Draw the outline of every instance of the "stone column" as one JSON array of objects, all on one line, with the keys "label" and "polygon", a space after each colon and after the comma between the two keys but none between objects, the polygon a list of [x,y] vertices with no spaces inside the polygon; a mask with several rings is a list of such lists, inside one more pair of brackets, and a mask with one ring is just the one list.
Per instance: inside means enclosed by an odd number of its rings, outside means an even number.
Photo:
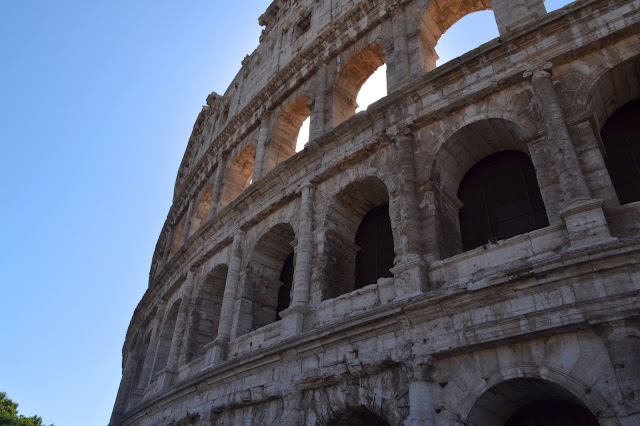
[{"label": "stone column", "polygon": [[314,242],[313,235],[314,195],[314,189],[309,185],[305,185],[301,191],[301,203],[295,262],[293,281],[293,299],[290,307],[280,313],[283,322],[281,332],[281,337],[288,337],[293,335],[300,334],[303,330],[304,318],[308,310],[313,256],[313,246]]},{"label": "stone column", "polygon": [[193,195],[189,197],[188,206],[187,212],[185,218],[185,223],[182,235],[181,241],[181,245],[184,245],[188,239],[194,213],[195,209],[195,205],[196,201]]},{"label": "stone column", "polygon": [[414,144],[414,137],[409,128],[405,127],[396,132],[390,132],[396,146],[398,166],[399,204],[401,223],[401,233],[400,238],[395,238],[396,241],[400,241],[400,247],[396,247],[396,252],[400,252],[400,262],[393,267],[391,271],[397,279],[396,285],[397,298],[407,297],[421,293],[427,288],[426,264],[422,258],[422,250],[420,239],[422,235],[421,230],[419,212],[419,206],[417,201],[415,184],[416,180]]},{"label": "stone column", "polygon": [[141,354],[144,358],[144,360],[137,389],[132,394],[129,403],[129,407],[136,407],[141,400],[144,392],[150,382],[153,365],[161,331],[161,324],[166,306],[166,301],[160,300],[153,322],[150,339],[146,354]]},{"label": "stone column", "polygon": [[602,143],[600,136],[599,131],[596,127],[591,114],[585,114],[568,125],[570,133],[574,140],[580,141],[580,145],[578,150],[585,178],[589,186],[593,198],[604,200],[605,207],[615,207],[619,206],[619,202],[604,160],[600,147]]},{"label": "stone column", "polygon": [[158,389],[166,389],[171,385],[178,370],[178,363],[180,356],[180,350],[182,346],[182,342],[185,331],[186,320],[193,290],[194,272],[189,270],[183,289],[177,317],[172,336],[171,344],[167,360],[167,364],[163,374],[158,377]]},{"label": "stone column", "polygon": [[499,31],[501,36],[508,34],[510,30],[526,24],[546,14],[546,10],[543,4],[543,0],[491,0],[492,6]]},{"label": "stone column", "polygon": [[436,415],[433,391],[433,374],[434,370],[433,361],[430,356],[422,356],[420,357],[413,357],[403,361],[401,365],[407,377],[409,386],[409,416],[403,425],[412,426],[436,425]]},{"label": "stone column", "polygon": [[266,164],[268,152],[268,137],[270,116],[269,113],[264,113],[261,118],[260,127],[256,149],[253,174],[252,180],[256,181],[263,177],[266,172]]},{"label": "stone column", "polygon": [[[424,258],[426,262],[431,262],[449,257],[462,251],[458,238],[450,238],[446,242],[440,240],[439,235],[444,227],[442,222],[450,220],[457,220],[458,216],[458,212],[461,205],[456,196],[454,201],[443,188],[439,188],[435,182],[429,181],[422,186],[421,202],[419,207],[424,217],[422,224],[422,229],[424,253]],[[457,249],[449,248],[455,244]],[[454,204],[455,199],[458,203]]]},{"label": "stone column", "polygon": [[213,188],[212,192],[210,209],[209,210],[207,220],[209,220],[213,218],[217,212],[220,199],[222,193],[224,176],[225,164],[225,156],[220,155],[216,162],[216,171],[213,176]]},{"label": "stone column", "polygon": [[302,424],[300,417],[301,413],[302,399],[302,391],[293,391],[295,392],[283,398],[283,404],[284,406],[282,418],[279,425],[286,426],[296,426]]},{"label": "stone column", "polygon": [[126,409],[129,394],[131,391],[135,374],[137,354],[131,351],[129,351],[127,355],[120,384],[111,417],[110,424],[113,424],[117,419],[123,415]]},{"label": "stone column", "polygon": [[551,78],[552,65],[548,62],[543,68],[530,72],[525,73],[525,79],[530,77],[534,93],[544,125],[550,150],[552,154],[552,159],[559,181],[565,204],[561,215],[564,220],[571,242],[572,248],[578,248],[595,243],[607,241],[611,238],[602,207],[602,200],[592,200],[580,164],[575,147],[569,135],[560,101],[553,85]]},{"label": "stone column", "polygon": [[240,277],[240,271],[242,259],[242,252],[245,234],[243,230],[238,230],[233,240],[223,298],[217,335],[214,341],[205,346],[206,353],[205,367],[218,364],[226,359],[227,355],[227,345],[230,339],[235,304],[238,285]]},{"label": "stone column", "polygon": [[202,290],[201,287],[203,283],[202,276],[194,276],[194,282],[192,287],[193,291],[187,311],[187,317],[184,336],[180,353],[179,365],[183,367],[194,358],[189,357],[190,354],[194,356],[197,349],[198,328],[194,326],[196,322],[196,317],[201,314],[198,309],[198,303],[197,299],[198,295]]},{"label": "stone column", "polygon": [[327,72],[326,65],[322,64],[318,66],[316,74],[316,88],[314,106],[310,120],[310,140],[317,139],[326,133],[326,99],[327,77]]},{"label": "stone column", "polygon": [[399,87],[403,81],[407,79],[409,75],[409,64],[407,38],[407,33],[406,18],[404,8],[398,7],[393,10],[392,21],[392,27],[394,42],[394,50],[393,54],[394,64],[394,80],[392,85],[390,85],[390,91]]},{"label": "stone column", "polygon": [[623,400],[627,417],[621,420],[621,425],[640,425],[640,318],[615,321],[600,325],[596,330],[602,338],[609,354]]}]

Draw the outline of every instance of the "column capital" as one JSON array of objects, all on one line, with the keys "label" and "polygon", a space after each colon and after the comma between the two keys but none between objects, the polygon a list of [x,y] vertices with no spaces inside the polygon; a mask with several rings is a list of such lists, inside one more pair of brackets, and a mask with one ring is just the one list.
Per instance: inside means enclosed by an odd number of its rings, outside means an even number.
[{"label": "column capital", "polygon": [[402,138],[406,139],[407,138],[413,138],[414,136],[413,132],[410,127],[413,122],[412,120],[405,120],[405,121],[391,127],[387,128],[386,133],[389,138],[393,140],[397,140]]},{"label": "column capital", "polygon": [[407,377],[410,382],[433,382],[436,369],[434,360],[431,355],[421,355],[408,358],[401,361],[401,366]]},{"label": "column capital", "polygon": [[271,109],[268,108],[261,112],[260,116],[261,126],[265,121],[267,122],[270,120],[272,112]]},{"label": "column capital", "polygon": [[297,195],[303,196],[305,192],[307,192],[312,193],[314,190],[316,185],[308,181],[309,182],[305,182],[302,184],[300,186],[296,192]]},{"label": "column capital", "polygon": [[525,71],[523,74],[523,79],[530,81],[536,78],[549,78],[553,73],[553,65],[551,62],[547,62],[540,67]]}]

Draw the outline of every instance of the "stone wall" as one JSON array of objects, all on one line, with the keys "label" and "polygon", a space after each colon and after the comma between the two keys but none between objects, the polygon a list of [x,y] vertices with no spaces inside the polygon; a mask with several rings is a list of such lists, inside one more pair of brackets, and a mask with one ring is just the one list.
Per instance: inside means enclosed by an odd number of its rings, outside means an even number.
[{"label": "stone wall", "polygon": [[[174,201],[155,248],[148,289],[133,316],[123,348],[123,375],[110,425],[310,424],[501,424],[530,405],[550,399],[604,425],[631,425],[640,423],[639,301],[640,279],[640,200],[621,205],[605,161],[608,152],[599,131],[614,112],[640,96],[640,0],[580,0],[548,15],[541,1],[463,0],[340,1],[276,0],[259,20],[265,27],[260,42],[223,96],[211,94],[196,123],[176,180]],[[522,152],[532,163],[549,224],[463,252],[458,191],[467,172],[485,158],[504,151]],[[356,290],[354,283],[357,231],[366,212],[388,201],[395,257],[391,274]],[[501,37],[436,69],[435,43],[442,34],[467,13],[492,8]],[[363,83],[381,63],[386,63],[389,95],[355,115],[355,96]],[[295,153],[293,139],[305,117],[311,117],[311,138],[303,151]],[[283,296],[280,269],[292,250],[294,267],[291,292]]]}]

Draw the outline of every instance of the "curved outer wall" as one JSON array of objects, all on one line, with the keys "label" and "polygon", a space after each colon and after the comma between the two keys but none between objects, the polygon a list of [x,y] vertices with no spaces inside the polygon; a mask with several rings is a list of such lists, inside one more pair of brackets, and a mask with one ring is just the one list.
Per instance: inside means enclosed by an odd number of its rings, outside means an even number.
[{"label": "curved outer wall", "polygon": [[[539,0],[355,0],[345,1],[275,0],[259,20],[264,29],[258,48],[244,59],[241,70],[223,96],[212,93],[198,117],[178,174],[172,206],[154,252],[148,289],[134,313],[123,348],[123,374],[110,425],[327,424],[375,418],[388,424],[500,424],[524,405],[542,399],[566,400],[588,410],[602,426],[640,424],[640,321],[638,297],[640,286],[640,201],[621,205],[607,169],[600,129],[615,110],[640,97],[640,0],[580,0],[549,14]],[[456,194],[466,172],[485,157],[501,151],[523,151],[532,162],[550,225],[462,252],[458,211],[463,207]],[[365,212],[388,201],[395,260],[389,276],[356,290],[350,280],[358,247],[353,239]],[[465,14],[492,8],[501,37],[435,69],[435,44],[440,35]],[[363,112],[352,114],[359,84],[381,63],[386,63],[389,94]],[[288,308],[275,312],[283,261],[292,250],[294,270]],[[300,122],[311,115],[311,140],[299,154],[291,145]]]}]

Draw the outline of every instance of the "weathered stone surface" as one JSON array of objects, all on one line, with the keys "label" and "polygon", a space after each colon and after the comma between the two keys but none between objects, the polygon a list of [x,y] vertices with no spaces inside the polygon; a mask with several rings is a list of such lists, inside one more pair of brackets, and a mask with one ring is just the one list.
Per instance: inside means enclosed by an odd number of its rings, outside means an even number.
[{"label": "weathered stone surface", "polygon": [[[212,93],[197,120],[176,180],[174,201],[154,252],[148,289],[135,312],[123,348],[123,374],[110,425],[371,424],[410,425],[502,424],[518,411],[539,400],[561,401],[590,415],[602,425],[637,425],[640,390],[640,201],[621,205],[605,162],[606,152],[599,130],[617,109],[640,97],[640,0],[580,0],[548,16],[540,0],[444,0],[354,1],[275,0],[259,20],[264,29],[261,40],[223,96]],[[488,156],[505,151],[524,152],[531,161],[549,224],[506,238],[491,238],[483,245],[463,252],[459,188],[468,171]],[[501,37],[436,69],[435,43],[446,30],[467,13],[493,8]],[[388,203],[393,266],[359,289],[354,280],[364,248],[355,242],[369,212]],[[389,95],[355,116],[355,95],[371,71],[386,62]],[[302,152],[295,153],[295,137],[304,118],[311,116],[311,139]]]}]

